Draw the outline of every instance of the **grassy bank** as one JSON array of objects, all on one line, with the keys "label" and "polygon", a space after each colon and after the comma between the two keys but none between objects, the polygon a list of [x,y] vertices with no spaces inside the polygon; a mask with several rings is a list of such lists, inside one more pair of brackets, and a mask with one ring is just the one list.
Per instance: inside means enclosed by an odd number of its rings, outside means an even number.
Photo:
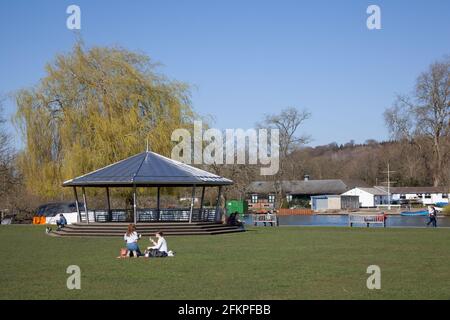
[{"label": "grassy bank", "polygon": [[[391,229],[290,227],[249,229],[246,233],[214,236],[168,237],[169,247],[177,253],[175,258],[123,260],[115,259],[123,243],[120,238],[57,238],[46,236],[42,226],[22,226],[0,226],[0,299],[221,299],[450,299],[450,231],[446,229]],[[366,268],[373,264],[381,266],[382,290],[367,290],[366,285]],[[81,290],[67,290],[66,285],[66,268],[70,265],[78,265],[82,271]],[[148,242],[141,239],[141,248]]]}]

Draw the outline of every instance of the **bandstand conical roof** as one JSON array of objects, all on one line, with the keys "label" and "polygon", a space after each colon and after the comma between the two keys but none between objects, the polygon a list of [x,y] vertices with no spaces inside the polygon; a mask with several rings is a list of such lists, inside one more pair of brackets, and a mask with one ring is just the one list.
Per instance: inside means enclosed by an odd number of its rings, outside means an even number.
[{"label": "bandstand conical roof", "polygon": [[73,186],[78,187],[104,187],[149,186],[190,186],[194,185],[203,186],[217,186],[233,184],[233,181],[217,175],[171,159],[153,152],[147,151],[133,156],[89,173],[64,182],[63,187]]}]

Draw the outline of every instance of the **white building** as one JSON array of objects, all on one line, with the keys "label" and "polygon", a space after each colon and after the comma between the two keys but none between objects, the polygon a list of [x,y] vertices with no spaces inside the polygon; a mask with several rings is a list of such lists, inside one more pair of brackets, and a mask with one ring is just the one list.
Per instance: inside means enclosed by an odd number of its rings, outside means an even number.
[{"label": "white building", "polygon": [[[449,192],[448,188],[442,187],[391,187],[390,190],[391,194],[391,198],[394,203],[411,202],[418,202],[427,205],[439,203],[449,203]],[[375,187],[384,190],[388,189],[385,187]]]},{"label": "white building", "polygon": [[388,192],[380,188],[372,188],[356,187],[342,194],[342,195],[353,196],[359,196],[359,203],[360,207],[375,207],[378,205],[388,204]]},{"label": "white building", "polygon": [[[440,203],[449,203],[449,191],[444,187],[391,187],[390,192],[391,204],[401,204],[414,202],[421,203],[424,205],[428,205]],[[360,207],[375,207],[378,205],[388,204],[388,196],[387,187],[383,186],[377,186],[370,188],[356,187],[342,194],[343,195],[359,196]]]}]

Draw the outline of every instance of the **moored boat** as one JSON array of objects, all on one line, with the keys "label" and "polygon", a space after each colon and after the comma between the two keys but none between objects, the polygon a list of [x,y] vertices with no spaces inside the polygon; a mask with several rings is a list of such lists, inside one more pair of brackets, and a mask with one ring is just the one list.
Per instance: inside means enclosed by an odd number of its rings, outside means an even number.
[{"label": "moored boat", "polygon": [[409,211],[401,212],[401,216],[426,216],[428,215],[428,211],[426,210],[422,210],[424,211]]}]

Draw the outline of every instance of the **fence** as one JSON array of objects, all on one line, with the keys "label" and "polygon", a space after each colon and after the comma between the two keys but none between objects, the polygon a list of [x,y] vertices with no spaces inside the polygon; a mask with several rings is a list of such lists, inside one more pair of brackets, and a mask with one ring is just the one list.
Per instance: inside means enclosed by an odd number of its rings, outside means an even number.
[{"label": "fence", "polygon": [[[190,212],[190,208],[175,208],[173,209],[160,209],[159,211],[156,209],[137,209],[137,221],[140,222],[189,222]],[[133,210],[129,209],[116,209],[110,210],[110,214],[105,210],[94,210],[95,222],[133,222]],[[199,208],[193,209],[192,216],[192,222],[215,222],[215,208],[204,208],[201,210]]]},{"label": "fence", "polygon": [[[137,222],[189,222],[190,214],[190,208],[176,208],[172,209],[159,209],[159,213],[157,209],[137,209]],[[134,221],[132,209],[114,209],[110,210],[102,209],[97,210],[89,210],[89,222],[132,222]],[[214,222],[216,217],[216,212],[215,208],[204,208],[201,210],[197,208],[192,211],[192,222]],[[80,215],[81,221],[79,221],[78,216],[76,212],[68,213],[63,213],[69,224],[79,222],[86,223],[86,215],[85,211],[80,211]],[[56,222],[59,218],[59,213],[53,217],[39,216],[33,217],[33,224],[56,224]]]},{"label": "fence", "polygon": [[309,209],[284,209],[282,208],[276,211],[280,215],[311,215],[313,214],[313,210]]}]

